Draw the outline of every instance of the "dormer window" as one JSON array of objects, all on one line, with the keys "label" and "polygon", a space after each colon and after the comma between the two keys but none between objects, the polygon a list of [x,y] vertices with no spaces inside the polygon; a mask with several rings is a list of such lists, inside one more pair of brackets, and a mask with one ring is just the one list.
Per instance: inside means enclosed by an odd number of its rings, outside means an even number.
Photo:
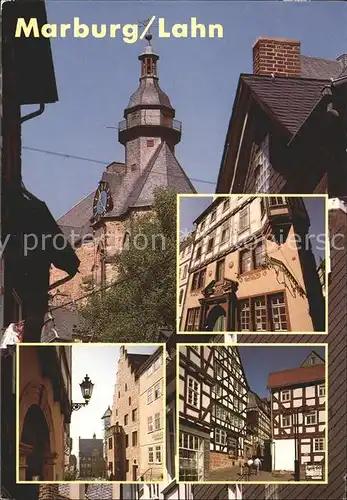
[{"label": "dormer window", "polygon": [[269,190],[271,167],[269,160],[269,138],[270,137],[266,136],[265,140],[258,146],[254,148],[251,163],[255,166],[254,170],[255,182],[255,193],[268,193]]},{"label": "dormer window", "polygon": [[271,197],[269,198],[269,202],[270,206],[281,206],[286,204],[285,198],[282,196],[278,196],[280,197]]}]

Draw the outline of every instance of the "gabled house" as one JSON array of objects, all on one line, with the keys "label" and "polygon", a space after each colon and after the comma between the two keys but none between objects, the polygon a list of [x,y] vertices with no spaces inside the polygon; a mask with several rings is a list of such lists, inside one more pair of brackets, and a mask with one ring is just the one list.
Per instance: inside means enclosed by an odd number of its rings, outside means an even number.
[{"label": "gabled house", "polygon": [[253,74],[241,74],[239,80],[226,138],[216,189],[217,193],[287,193],[298,194],[328,192],[331,197],[346,196],[347,175],[344,167],[346,160],[345,134],[346,120],[345,100],[347,89],[346,55],[341,56],[335,61],[327,61],[323,59],[301,56],[300,41],[284,39],[258,38],[253,47]]},{"label": "gabled house", "polygon": [[[254,44],[253,74],[248,75],[248,86],[246,75],[240,75],[239,84],[227,133],[217,186],[217,193],[258,193],[280,194],[328,193],[330,256],[326,262],[329,275],[328,284],[328,335],[300,335],[272,336],[271,342],[329,342],[329,365],[340,368],[329,377],[329,406],[337,409],[328,415],[328,426],[331,430],[328,445],[328,485],[272,485],[264,490],[264,486],[243,486],[244,499],[261,500],[265,498],[309,500],[320,498],[341,498],[345,493],[346,457],[342,450],[345,439],[345,418],[347,411],[347,392],[341,389],[341,381],[347,377],[346,359],[347,355],[346,337],[347,319],[347,258],[346,247],[347,229],[346,132],[345,96],[346,56],[342,55],[335,60],[330,60],[302,55],[299,41],[262,38]],[[242,335],[242,342],[270,342],[269,335]],[[266,135],[269,135],[270,156],[267,148]],[[258,160],[257,148],[254,144],[261,146]],[[271,53],[271,63],[267,47]]]},{"label": "gabled house", "polygon": [[232,346],[197,345],[193,346],[183,345],[179,347],[179,378],[178,382],[179,402],[179,438],[179,480],[188,482],[209,481],[210,472],[216,469],[235,465],[239,459],[244,457],[244,442],[246,435],[246,416],[248,384],[244,373],[240,356],[237,348]]},{"label": "gabled house", "polygon": [[[277,471],[284,470],[296,472],[301,480],[305,478],[305,466],[318,464],[322,465],[322,480],[324,480],[324,465],[326,461],[326,391],[325,360],[313,351],[303,363],[297,368],[270,373],[268,379],[268,385],[271,395],[271,404],[273,448],[273,469]],[[297,461],[298,471],[294,470]]]},{"label": "gabled house", "polygon": [[311,245],[306,245],[310,235],[310,220],[305,204],[305,198],[297,197],[274,196],[266,198],[258,196],[218,196],[194,221],[196,228],[181,318],[180,331],[208,331],[271,332],[324,332],[326,328],[325,315],[325,304],[319,279],[314,255]]}]

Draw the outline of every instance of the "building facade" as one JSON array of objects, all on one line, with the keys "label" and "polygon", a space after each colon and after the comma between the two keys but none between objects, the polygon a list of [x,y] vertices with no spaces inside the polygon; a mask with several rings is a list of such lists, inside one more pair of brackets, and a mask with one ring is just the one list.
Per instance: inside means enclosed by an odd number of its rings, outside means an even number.
[{"label": "building facade", "polygon": [[106,470],[104,456],[104,444],[102,439],[97,439],[95,433],[92,439],[84,438],[79,437],[79,473],[80,479],[84,478],[89,480],[96,479],[105,478]]},{"label": "building facade", "polygon": [[[52,56],[49,39],[15,38],[15,25],[18,18],[37,18],[39,27],[48,22],[44,1],[25,2],[16,0],[12,2],[1,2],[1,26],[2,30],[0,66],[1,94],[0,113],[1,117],[0,154],[0,214],[1,242],[9,240],[0,258],[0,330],[11,324],[25,319],[23,334],[25,342],[38,342],[44,318],[48,305],[49,269],[52,264],[71,277],[78,271],[78,260],[69,246],[64,250],[55,250],[48,244],[45,249],[41,248],[33,249],[27,256],[24,251],[23,240],[24,234],[35,235],[40,243],[45,235],[58,235],[60,231],[46,205],[26,190],[22,182],[21,140],[22,128],[26,126],[26,122],[44,113],[46,103],[55,103],[58,99]],[[22,496],[26,500],[37,499],[38,487],[16,484],[16,459],[15,455],[16,429],[16,415],[14,381],[16,356],[5,353],[1,360],[1,395],[6,404],[1,404],[1,477],[2,487],[12,499]],[[39,108],[27,114],[21,114],[21,105],[35,105]]]},{"label": "building facade", "polygon": [[[328,425],[330,429],[328,447],[328,485],[275,485],[265,489],[266,498],[308,500],[319,498],[329,498],[337,500],[345,495],[346,489],[345,477],[347,468],[346,457],[341,455],[340,443],[345,441],[345,416],[347,412],[347,392],[340,389],[341,380],[346,378],[346,365],[347,347],[344,339],[347,326],[347,300],[345,291],[347,280],[347,261],[346,252],[347,216],[345,170],[346,155],[345,136],[346,125],[343,95],[345,91],[345,54],[329,61],[321,57],[310,57],[302,54],[300,40],[270,39],[258,39],[253,49],[253,73],[248,75],[240,75],[239,84],[227,132],[216,191],[222,194],[262,193],[283,194],[328,193],[330,255],[326,263],[329,275],[328,284],[328,306],[329,310],[328,335],[289,335],[278,337],[276,341],[302,343],[329,342],[329,365],[340,367],[339,371],[329,375],[329,406],[339,408],[329,413]],[[260,170],[250,160],[253,141],[260,145],[264,136],[269,136],[270,151],[263,147],[262,168],[266,173],[266,183],[260,184]],[[264,486],[244,486],[243,497],[258,500],[264,499]],[[242,342],[273,342],[275,338],[265,334],[260,336],[242,335]],[[268,68],[266,62],[269,54],[268,49],[272,52],[277,67]],[[293,63],[289,66],[286,59],[286,49],[292,52]],[[291,101],[285,99],[290,91]],[[237,163],[237,152],[242,150]],[[248,111],[247,120],[245,108],[247,102]]]},{"label": "building facade", "polygon": [[181,320],[183,308],[189,276],[189,269],[193,252],[194,245],[193,244],[194,238],[194,234],[190,235],[181,242],[180,241],[179,268],[179,287],[178,308],[179,306],[178,318],[179,324],[181,324]]},{"label": "building facade", "polygon": [[248,456],[258,456],[262,461],[262,468],[266,470],[271,470],[271,442],[272,438],[271,423],[271,411],[270,402],[265,398],[260,398],[257,394],[252,391],[248,392],[247,417],[247,430],[249,434],[251,447],[245,455]]},{"label": "building facade", "polygon": [[19,405],[19,467],[18,476],[20,481],[63,481],[65,469],[65,448],[66,438],[65,434],[69,434],[69,427],[71,416],[71,348],[65,346],[53,347],[23,346],[20,351],[19,362],[19,393],[18,397]]},{"label": "building facade", "polygon": [[[166,418],[164,400],[165,377],[164,370],[164,351],[161,346],[156,351],[139,370],[137,375],[139,380],[139,428],[136,432],[135,439],[139,441],[140,451],[140,461],[139,476],[142,481],[164,481],[165,446],[166,442],[165,431],[165,424]],[[131,437],[134,439],[134,432]]]},{"label": "building facade", "polygon": [[325,304],[312,250],[308,241],[309,219],[302,197],[234,197],[217,197],[212,203],[196,220],[196,232],[187,290],[182,318],[182,329],[186,331],[204,331],[209,330],[251,332],[296,332],[325,331]]},{"label": "building facade", "polygon": [[111,422],[115,427],[113,438],[113,442],[115,461],[112,465],[113,467],[112,474],[115,480],[120,480],[135,481],[139,480],[140,454],[139,431],[140,398],[139,385],[139,380],[137,374],[138,369],[148,360],[149,355],[141,354],[132,354],[127,352],[126,348],[122,346],[120,349],[120,357],[118,361],[116,380]]},{"label": "building facade", "polygon": [[178,386],[179,396],[179,477],[181,481],[208,481],[209,472],[214,469],[234,465],[239,459],[244,457],[244,443],[246,435],[246,415],[248,387],[237,348],[229,346],[218,347],[210,346],[183,346],[179,346],[179,365],[180,369]]},{"label": "building facade", "polygon": [[324,470],[326,447],[326,401],[325,364],[324,359],[313,352],[298,369],[270,373],[268,382],[268,386],[271,392],[272,429],[274,449],[273,454],[273,470],[294,470],[295,460],[298,460],[301,471],[305,475],[305,466],[321,464]]},{"label": "building facade", "polygon": [[[61,285],[55,292],[56,303],[62,305],[105,286],[118,277],[112,258],[131,242],[132,222],[140,215],[149,212],[154,203],[155,193],[158,188],[169,188],[179,193],[192,193],[196,191],[175,156],[175,147],[181,140],[181,123],[175,120],[175,112],[168,97],[158,85],[158,55],[154,53],[149,37],[148,43],[140,57],[140,83],[138,89],[132,95],[124,112],[124,120],[119,123],[118,132],[118,140],[125,148],[125,162],[113,162],[105,170],[96,189],[78,203],[57,221],[68,239],[74,241],[74,246],[81,263],[78,275],[68,283]],[[55,318],[55,326],[64,336],[64,320]],[[55,281],[62,278],[62,273],[55,271],[51,275],[51,280]],[[70,330],[66,335],[72,335]]]}]

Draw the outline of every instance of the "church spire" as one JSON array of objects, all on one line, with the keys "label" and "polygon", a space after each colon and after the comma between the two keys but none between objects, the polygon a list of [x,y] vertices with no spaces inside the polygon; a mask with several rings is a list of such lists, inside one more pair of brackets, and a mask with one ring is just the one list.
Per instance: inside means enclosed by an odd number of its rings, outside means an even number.
[{"label": "church spire", "polygon": [[157,61],[159,60],[159,56],[154,53],[151,42],[152,38],[152,35],[148,33],[145,37],[148,43],[144,50],[138,58],[141,62],[141,75],[140,80],[144,78],[158,78],[157,71]]},{"label": "church spire", "polygon": [[152,34],[146,33],[147,44],[138,58],[141,64],[141,71],[138,88],[132,95],[127,106],[124,111],[124,120],[119,123],[118,132],[118,141],[126,147],[126,165],[133,171],[137,170],[141,172],[160,143],[164,141],[173,153],[175,145],[179,143],[181,138],[181,123],[175,120],[175,112],[166,93],[162,90],[159,84],[157,65],[159,57],[154,51],[152,45]]}]

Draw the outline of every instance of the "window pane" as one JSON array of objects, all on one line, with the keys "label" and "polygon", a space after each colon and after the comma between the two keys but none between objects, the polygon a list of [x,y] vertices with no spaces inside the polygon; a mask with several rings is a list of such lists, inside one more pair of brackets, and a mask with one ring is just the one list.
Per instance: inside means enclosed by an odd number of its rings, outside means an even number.
[{"label": "window pane", "polygon": [[288,328],[287,321],[284,294],[282,293],[270,297],[271,310],[272,322],[274,331],[287,331]]},{"label": "window pane", "polygon": [[267,323],[266,306],[265,297],[259,297],[253,300],[254,313],[255,329],[257,331],[267,331]]}]

